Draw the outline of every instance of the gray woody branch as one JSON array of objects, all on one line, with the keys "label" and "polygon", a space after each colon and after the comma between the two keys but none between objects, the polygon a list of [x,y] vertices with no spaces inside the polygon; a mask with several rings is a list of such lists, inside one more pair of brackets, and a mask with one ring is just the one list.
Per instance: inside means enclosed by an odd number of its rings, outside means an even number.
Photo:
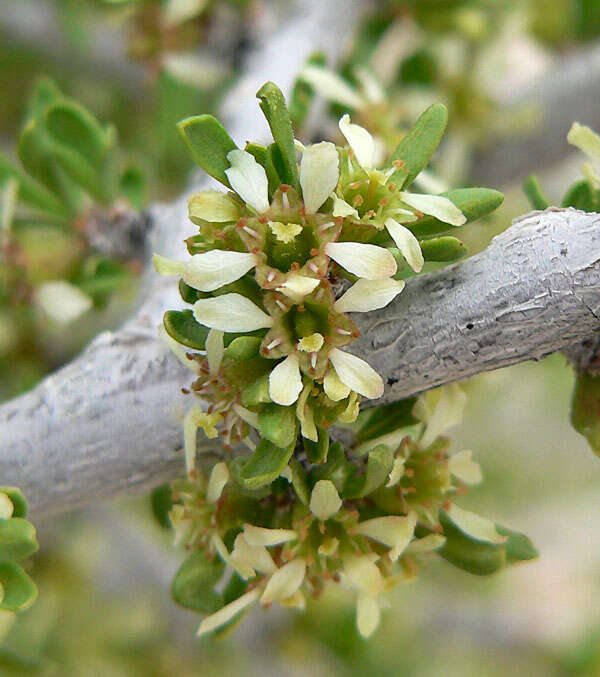
[{"label": "gray woody branch", "polygon": [[[483,252],[460,264],[409,280],[405,290],[387,309],[356,317],[363,335],[350,347],[388,380],[384,400],[397,400],[431,387],[529,359],[535,359],[592,338],[600,328],[600,216],[569,209],[533,213],[518,219]],[[175,302],[172,280],[158,280],[137,317],[118,332],[101,334],[79,358],[42,382],[35,390],[0,407],[0,475],[2,482],[21,486],[38,512],[50,512],[148,487],[182,473],[181,417],[192,396],[180,393],[180,387],[190,381],[190,374],[155,339],[162,312]],[[162,233],[187,229],[184,206],[154,211]],[[201,454],[216,451],[214,443],[203,440]]]}]

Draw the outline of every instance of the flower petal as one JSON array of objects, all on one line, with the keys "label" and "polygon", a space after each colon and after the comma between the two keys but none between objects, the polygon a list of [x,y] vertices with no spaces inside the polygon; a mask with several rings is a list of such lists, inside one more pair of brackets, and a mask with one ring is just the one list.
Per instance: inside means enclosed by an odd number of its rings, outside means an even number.
[{"label": "flower petal", "polygon": [[237,280],[256,265],[256,258],[254,254],[250,253],[220,250],[213,250],[205,253],[193,255],[185,265],[182,276],[185,282],[196,289],[207,292],[212,291]]},{"label": "flower petal", "polygon": [[309,509],[319,520],[324,521],[328,520],[340,510],[342,502],[335,486],[330,480],[318,480],[312,491],[310,499]]},{"label": "flower petal", "polygon": [[61,325],[66,325],[74,321],[92,308],[93,303],[91,298],[78,287],[71,283],[64,280],[55,280],[43,283],[37,290],[36,301],[38,306],[47,317],[54,322]]},{"label": "flower petal", "polygon": [[332,366],[328,371],[324,378],[323,385],[326,394],[332,401],[339,401],[346,398],[350,393],[350,388],[341,381]]},{"label": "flower petal", "polygon": [[391,487],[397,484],[404,475],[406,459],[400,456],[395,458],[393,464],[391,472],[389,474],[388,482],[386,483],[386,487]]},{"label": "flower petal", "polygon": [[290,274],[285,283],[278,287],[278,291],[282,292],[294,301],[297,302],[301,301],[305,296],[309,294],[319,285],[320,281],[319,279],[297,274]]},{"label": "flower petal", "polygon": [[227,464],[224,462],[218,462],[212,469],[209,479],[206,492],[206,501],[209,503],[216,503],[219,499],[223,490],[229,479],[229,470]]},{"label": "flower petal", "polygon": [[360,126],[350,122],[350,116],[346,114],[339,120],[339,127],[341,132],[344,136],[355,155],[357,161],[363,169],[369,170],[375,168],[378,151],[374,138],[367,130]]},{"label": "flower petal", "polygon": [[235,540],[231,558],[237,565],[243,568],[251,569],[264,574],[271,574],[275,572],[277,568],[271,556],[264,546],[249,545],[244,534],[238,534]]},{"label": "flower petal", "polygon": [[353,71],[360,84],[366,98],[370,104],[380,104],[385,102],[386,98],[385,92],[383,88],[371,71],[363,67],[358,67]]},{"label": "flower petal", "polygon": [[367,537],[380,542],[394,550],[389,555],[394,562],[412,539],[416,523],[416,513],[412,513],[405,517],[393,515],[375,518],[359,523],[353,528],[353,532]]},{"label": "flower petal", "polygon": [[324,252],[349,272],[359,277],[371,280],[377,280],[390,277],[396,273],[397,267],[394,257],[387,249],[375,245],[351,242],[331,242],[326,245]]},{"label": "flower petal", "polygon": [[333,204],[332,215],[335,217],[347,217],[352,216],[358,219],[359,217],[358,211],[342,199],[333,194]]},{"label": "flower petal", "polygon": [[384,581],[380,571],[375,562],[379,558],[374,554],[367,555],[352,555],[344,558],[343,563],[344,567],[343,570],[349,584],[364,594],[373,597],[383,591],[384,585]]},{"label": "flower petal", "polygon": [[269,208],[268,193],[268,182],[265,170],[249,152],[236,149],[228,153],[227,158],[231,164],[230,168],[225,171],[231,186],[244,202],[251,207],[258,213],[263,213]]},{"label": "flower petal", "polygon": [[205,344],[207,357],[209,365],[209,370],[210,374],[215,375],[218,373],[224,353],[224,332],[215,329],[211,329],[208,334]]},{"label": "flower petal", "polygon": [[244,526],[244,536],[249,545],[264,546],[271,546],[280,545],[297,539],[298,535],[295,531],[287,529],[271,529],[257,526],[246,523]]},{"label": "flower petal", "polygon": [[260,600],[262,604],[269,604],[277,600],[284,600],[294,595],[303,582],[306,569],[306,560],[301,557],[297,557],[276,571],[270,578]]},{"label": "flower petal", "polygon": [[421,446],[426,448],[432,444],[438,436],[442,435],[448,429],[462,421],[463,413],[468,397],[458,384],[453,383],[435,390],[429,391],[420,397],[414,409],[415,416],[427,424],[426,429],[420,441]]},{"label": "flower petal", "polygon": [[5,492],[0,492],[0,519],[9,519],[13,515],[14,509],[14,505],[9,496]]},{"label": "flower petal", "polygon": [[225,606],[215,613],[205,618],[200,625],[196,636],[201,636],[217,629],[227,623],[239,613],[251,605],[259,598],[260,591],[256,588],[241,596],[236,600]]},{"label": "flower petal", "polygon": [[574,122],[567,136],[568,143],[575,146],[585,153],[589,157],[594,160],[600,160],[600,136],[593,130],[589,127],[576,122]]},{"label": "flower petal", "polygon": [[299,79],[303,80],[310,84],[320,95],[330,101],[336,102],[354,109],[362,109],[367,103],[356,91],[334,72],[325,68],[312,65],[306,65],[299,74]]},{"label": "flower petal", "polygon": [[222,420],[222,416],[218,413],[207,414],[199,405],[194,405],[186,414],[183,421],[184,437],[184,448],[186,468],[188,473],[194,468],[197,449],[197,428],[202,427],[205,434],[209,439],[213,439],[218,436],[218,432],[215,426]]},{"label": "flower petal", "polygon": [[190,220],[195,223],[198,221],[206,221],[216,223],[224,223],[237,221],[240,215],[240,206],[237,204],[227,195],[218,191],[207,190],[196,193],[192,195],[188,198],[188,212]]},{"label": "flower petal", "polygon": [[399,281],[392,278],[387,278],[380,280],[372,280],[360,279],[351,287],[335,302],[334,307],[338,312],[367,312],[385,307],[404,289],[405,282],[401,280]]},{"label": "flower petal", "polygon": [[158,274],[166,276],[173,275],[181,275],[185,269],[186,263],[172,260],[162,256],[162,255],[155,253],[152,258],[153,265]]},{"label": "flower petal", "polygon": [[454,203],[446,197],[438,195],[430,195],[401,192],[400,197],[402,201],[425,214],[431,215],[446,223],[456,226],[460,226],[466,223],[466,218]]},{"label": "flower petal", "polygon": [[500,535],[497,531],[494,522],[475,513],[465,510],[454,504],[452,504],[447,512],[452,521],[463,533],[477,540],[497,544],[504,543],[508,537]]},{"label": "flower petal", "polygon": [[227,332],[246,332],[272,326],[272,318],[265,313],[246,297],[236,293],[229,293],[213,298],[200,299],[195,302],[193,309],[194,316],[197,321],[205,326]]},{"label": "flower petal", "polygon": [[287,407],[295,402],[303,388],[301,375],[299,367],[299,360],[297,354],[291,354],[276,366],[269,375],[269,394],[273,402]]},{"label": "flower petal", "polygon": [[375,399],[382,396],[384,389],[383,381],[377,372],[366,362],[356,356],[336,348],[333,348],[329,354],[329,358],[333,365],[340,380],[352,390],[369,399]]},{"label": "flower petal", "polygon": [[386,228],[400,251],[412,269],[416,272],[420,272],[424,264],[424,259],[419,241],[411,231],[391,218],[388,218],[385,222]]},{"label": "flower petal", "polygon": [[337,185],[339,177],[339,159],[337,150],[334,144],[329,142],[322,142],[317,144],[306,146],[303,152],[300,167],[300,181],[305,207],[308,213],[316,212],[323,204]]},{"label": "flower petal", "polygon": [[472,485],[482,482],[482,474],[480,464],[472,460],[472,450],[464,450],[450,456],[448,463],[448,469],[453,475],[467,484]]},{"label": "flower petal", "polygon": [[380,621],[380,609],[377,600],[373,597],[364,594],[358,596],[357,603],[357,628],[361,636],[365,638],[370,637],[377,628]]}]

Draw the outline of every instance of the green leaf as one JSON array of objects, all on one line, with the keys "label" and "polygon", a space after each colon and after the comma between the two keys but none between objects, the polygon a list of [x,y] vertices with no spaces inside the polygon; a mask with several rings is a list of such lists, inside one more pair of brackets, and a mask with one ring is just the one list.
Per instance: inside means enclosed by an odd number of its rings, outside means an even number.
[{"label": "green leaf", "polygon": [[292,455],[295,445],[295,434],[294,437],[294,442],[286,448],[279,447],[268,440],[261,440],[248,462],[241,468],[240,475],[240,479],[244,486],[249,489],[258,489],[274,481],[281,473],[287,465]]},{"label": "green leaf", "polygon": [[462,532],[454,523],[448,514],[443,509],[440,513],[440,521],[446,541],[442,547],[437,550],[440,556],[459,568],[476,575],[488,575],[497,571],[507,563],[505,544],[493,544],[473,538]]},{"label": "green leaf", "polygon": [[588,212],[594,212],[598,210],[598,203],[596,194],[590,182],[586,180],[582,180],[575,183],[569,188],[562,201],[562,207],[571,207]]},{"label": "green leaf", "polygon": [[390,473],[392,469],[394,459],[392,450],[386,445],[380,444],[369,452],[366,471],[362,474],[351,478],[346,484],[342,493],[343,498],[357,498],[366,496],[382,485],[387,482]]},{"label": "green leaf", "polygon": [[600,377],[594,376],[589,373],[582,373],[577,376],[572,399],[571,422],[575,430],[586,438],[593,452],[600,457]]},{"label": "green leaf", "polygon": [[2,183],[7,179],[13,178],[17,180],[19,184],[19,192],[18,197],[20,201],[63,216],[66,212],[65,208],[52,192],[32,178],[20,170],[12,166],[7,158],[0,154],[0,182]]},{"label": "green leaf", "polygon": [[293,457],[289,460],[289,465],[292,475],[292,485],[297,496],[303,504],[308,506],[310,501],[310,493],[307,474],[303,467],[298,460]]},{"label": "green leaf", "polygon": [[251,142],[247,142],[244,150],[252,155],[261,166],[265,167],[267,148],[263,145]]},{"label": "green leaf", "polygon": [[258,379],[254,380],[252,384],[244,389],[241,394],[241,401],[243,406],[248,407],[256,406],[263,403],[272,402],[269,393],[269,375],[266,374]]},{"label": "green leaf", "polygon": [[503,536],[508,536],[507,540],[503,545],[506,552],[506,559],[508,564],[513,564],[524,561],[535,559],[539,557],[539,553],[528,536],[521,533],[513,531],[500,525],[496,525],[496,531]]},{"label": "green leaf", "polygon": [[426,261],[443,262],[453,262],[467,255],[468,251],[467,247],[458,239],[452,236],[443,236],[421,241],[420,243],[423,256]]},{"label": "green leaf", "polygon": [[50,78],[42,77],[36,81],[28,101],[27,108],[27,119],[42,117],[48,108],[52,105],[61,101],[64,97],[55,83]]},{"label": "green leaf", "polygon": [[433,104],[422,113],[411,130],[396,148],[391,158],[392,163],[402,163],[402,167],[397,170],[390,179],[403,187],[407,187],[412,184],[416,177],[427,165],[430,159],[440,142],[446,128],[448,117],[447,108],[442,104]]},{"label": "green leaf", "polygon": [[218,558],[210,560],[204,550],[197,550],[188,557],[178,570],[172,583],[171,592],[173,599],[181,606],[201,613],[212,614],[224,606],[223,595],[215,591],[214,587],[222,578],[225,568],[224,562]]},{"label": "green leaf", "polygon": [[263,406],[259,412],[258,419],[259,431],[262,437],[268,440],[277,446],[286,448],[296,440],[296,415],[294,406],[282,406],[272,403]]},{"label": "green leaf", "polygon": [[177,311],[171,310],[165,313],[163,320],[164,327],[168,334],[179,343],[190,348],[201,350],[205,350],[205,343],[210,329],[198,323],[194,317],[192,310]]},{"label": "green leaf", "polygon": [[278,147],[282,157],[283,172],[280,176],[283,182],[289,184],[300,194],[300,189],[298,167],[291,119],[281,90],[272,82],[266,82],[256,94],[260,101],[260,106],[269,124],[274,140]]},{"label": "green leaf", "polygon": [[272,200],[273,195],[282,183],[285,183],[280,172],[284,172],[283,162],[279,148],[276,144],[272,144],[266,149],[265,162],[265,169],[268,181],[268,189],[269,199]]},{"label": "green leaf", "polygon": [[0,561],[10,561],[23,559],[31,555],[36,552],[39,546],[36,538],[36,531],[33,525],[25,519],[20,517],[16,517],[5,520],[0,520]]},{"label": "green leaf", "polygon": [[322,479],[326,479],[332,481],[336,487],[338,494],[342,492],[347,482],[356,472],[356,466],[348,462],[341,444],[336,442],[330,445],[326,463],[317,465],[310,470],[309,476],[311,485]]},{"label": "green leaf", "polygon": [[240,336],[232,341],[225,351],[225,356],[235,360],[242,361],[248,360],[256,357],[259,353],[260,347],[262,340],[260,337],[250,336]]},{"label": "green leaf", "polygon": [[195,289],[189,285],[182,279],[180,279],[178,284],[180,295],[183,301],[189,304],[194,304],[198,299],[206,298],[210,296],[210,294]]},{"label": "green leaf", "polygon": [[[503,194],[491,188],[468,188],[456,189],[440,194],[450,199],[462,212],[469,223],[495,210],[502,202],[504,198]],[[415,221],[407,223],[406,226],[419,238],[434,236],[456,228],[431,216],[425,216]]]},{"label": "green leaf", "polygon": [[533,209],[540,210],[544,210],[549,206],[549,202],[543,192],[539,179],[536,175],[532,174],[526,178],[522,185],[522,188]]},{"label": "green leaf", "polygon": [[0,487],[0,492],[6,494],[13,504],[14,508],[12,518],[25,518],[29,507],[26,500],[21,490],[15,487]]},{"label": "green leaf", "polygon": [[[301,78],[297,78],[294,84],[290,101],[289,112],[293,127],[297,130],[302,127],[307,117],[316,94],[313,86]],[[306,65],[326,66],[326,55],[322,52],[316,52],[307,59]]]},{"label": "green leaf", "polygon": [[12,562],[0,562],[0,586],[4,591],[4,595],[0,604],[0,609],[16,612],[24,610],[33,604],[37,596],[37,589],[35,584],[19,564]]},{"label": "green leaf", "polygon": [[124,168],[120,175],[119,184],[119,191],[129,202],[135,209],[141,210],[145,205],[147,201],[147,183],[146,176],[142,169],[136,165],[130,164]]},{"label": "green leaf", "polygon": [[152,512],[156,520],[160,526],[166,529],[170,529],[171,525],[169,513],[174,504],[171,487],[168,483],[152,489],[150,499]]},{"label": "green leaf", "polygon": [[412,411],[416,402],[417,397],[412,397],[400,401],[375,407],[371,410],[366,410],[361,416],[361,426],[356,436],[356,440],[357,444],[386,435],[406,426],[417,424],[418,420],[413,416]]},{"label": "green leaf", "polygon": [[220,122],[214,116],[207,114],[185,118],[176,125],[184,142],[188,148],[194,160],[205,172],[225,185],[231,187],[224,171],[231,166],[226,154],[238,147],[236,145]]},{"label": "green leaf", "polygon": [[318,435],[318,441],[316,442],[303,437],[303,443],[305,452],[310,463],[316,464],[325,463],[327,460],[330,440],[327,431],[320,427],[317,429]]}]

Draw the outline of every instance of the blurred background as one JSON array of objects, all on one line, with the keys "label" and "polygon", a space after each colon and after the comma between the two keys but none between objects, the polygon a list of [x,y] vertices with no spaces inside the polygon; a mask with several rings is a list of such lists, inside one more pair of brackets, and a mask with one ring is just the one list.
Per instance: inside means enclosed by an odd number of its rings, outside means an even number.
[{"label": "blurred background", "polygon": [[[531,537],[541,554],[539,559],[483,580],[438,562],[426,568],[415,582],[397,587],[378,633],[367,642],[357,636],[352,601],[332,595],[310,605],[305,614],[279,610],[251,613],[234,634],[216,642],[195,640],[197,617],[174,606],[168,588],[181,559],[168,532],[154,520],[149,496],[100,505],[59,517],[33,516],[42,547],[28,567],[39,588],[39,600],[10,627],[0,628],[0,675],[252,675],[600,675],[600,529],[600,463],[568,422],[574,375],[562,354],[477,377],[464,384],[470,398],[463,425],[453,432],[453,449],[472,449],[486,480],[466,497],[465,505]],[[284,26],[310,27],[310,3],[251,0],[0,0],[0,246],[0,401],[20,394],[71,358],[100,330],[117,327],[135,306],[138,278],[148,254],[143,249],[147,205],[174,199],[198,180],[174,126],[181,117],[206,112],[227,115],[248,63],[260,60],[262,47]],[[462,237],[473,255],[529,208],[519,186],[530,172],[536,171],[551,203],[559,205],[566,188],[580,176],[581,158],[565,141],[573,120],[600,128],[600,3],[595,0],[381,0],[377,2],[333,2],[341,14],[351,7],[357,18],[339,46],[312,45],[339,59],[314,54],[311,61],[331,68],[368,102],[354,107],[325,99],[299,81],[295,119],[300,139],[335,137],[335,121],[346,109],[382,139],[398,139],[428,104],[439,100],[449,106],[450,127],[431,168],[440,188],[482,184],[504,191],[505,203],[493,216],[463,228]],[[49,100],[64,102],[61,110],[86,116],[97,135],[76,149],[59,119],[40,123]],[[11,193],[11,178],[25,174],[49,188]],[[374,76],[384,94],[369,104],[361,72]],[[111,148],[111,166],[93,160],[97,138]],[[93,186],[104,180],[112,189],[100,195]],[[234,105],[254,107],[252,92]],[[284,85],[290,85],[304,64],[299,62]],[[69,165],[70,151],[85,158]]]}]

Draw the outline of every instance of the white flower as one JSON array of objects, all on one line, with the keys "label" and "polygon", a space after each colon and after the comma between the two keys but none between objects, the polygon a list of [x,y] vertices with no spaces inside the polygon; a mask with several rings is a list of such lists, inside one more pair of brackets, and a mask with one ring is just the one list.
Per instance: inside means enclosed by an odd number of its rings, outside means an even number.
[{"label": "white flower", "polygon": [[294,595],[301,585],[304,579],[306,568],[306,560],[301,557],[295,557],[294,559],[276,571],[270,578],[260,599],[261,603],[266,605],[276,601],[286,600]]},{"label": "white flower", "polygon": [[466,218],[454,203],[446,197],[438,195],[429,195],[413,193],[403,191],[399,193],[402,201],[417,210],[426,214],[431,215],[444,222],[454,226],[460,226],[466,223]]},{"label": "white flower", "polygon": [[209,365],[209,371],[212,376],[218,374],[224,353],[224,332],[215,329],[211,329],[208,334],[205,344],[206,350],[206,354]]},{"label": "white flower", "polygon": [[197,448],[197,428],[202,427],[206,435],[209,439],[213,439],[218,436],[218,432],[215,426],[222,420],[222,416],[218,413],[209,414],[203,411],[199,405],[194,405],[187,413],[184,418],[183,424],[184,432],[184,445],[186,469],[188,473],[194,468]]},{"label": "white flower", "polygon": [[286,295],[294,301],[299,302],[308,294],[309,294],[319,285],[320,281],[318,278],[312,278],[298,274],[292,272],[288,277],[285,283],[276,289]]},{"label": "white flower", "polygon": [[66,325],[74,321],[93,307],[92,299],[75,285],[63,280],[44,282],[37,290],[36,301],[38,306],[49,319],[60,325]]},{"label": "white flower", "polygon": [[265,170],[249,152],[236,149],[228,153],[227,158],[232,166],[224,171],[232,188],[242,199],[248,205],[258,213],[263,213],[269,208],[268,193],[268,182]]},{"label": "white flower", "polygon": [[405,517],[399,516],[387,516],[375,518],[357,524],[353,529],[354,533],[366,536],[372,539],[382,543],[392,549],[389,554],[392,561],[396,561],[402,552],[410,542],[413,536],[416,523],[416,514],[414,512]]},{"label": "white flower", "polygon": [[368,171],[376,167],[379,156],[378,148],[374,138],[368,131],[359,125],[350,122],[350,116],[346,114],[339,120],[339,126],[340,130],[346,139],[355,156],[357,161],[362,168]]},{"label": "white flower", "polygon": [[297,355],[293,353],[288,356],[273,369],[269,376],[269,394],[273,402],[285,406],[293,404],[297,399],[303,387],[299,364],[299,359]]},{"label": "white flower", "polygon": [[197,321],[205,326],[227,332],[247,332],[271,326],[273,321],[271,317],[265,313],[246,297],[236,293],[229,293],[213,298],[199,299],[193,306],[194,317]]},{"label": "white flower", "polygon": [[398,281],[392,278],[387,278],[379,280],[372,280],[360,279],[351,287],[335,302],[334,307],[338,312],[369,312],[386,306],[403,290],[405,285],[404,281]]},{"label": "white flower", "polygon": [[352,216],[358,219],[359,217],[358,211],[342,199],[336,195],[332,193],[333,203],[332,215],[335,217],[347,217]]},{"label": "white flower", "polygon": [[334,401],[339,401],[346,398],[350,393],[350,388],[341,381],[337,375],[337,374],[332,366],[325,375],[323,382],[324,391],[329,398]]},{"label": "white flower", "polygon": [[354,355],[343,351],[337,348],[333,348],[329,354],[329,358],[341,382],[347,386],[352,390],[369,399],[375,399],[381,397],[384,389],[384,385],[382,379],[372,367],[368,363]]},{"label": "white flower", "polygon": [[394,460],[391,472],[390,471],[388,481],[385,486],[387,487],[395,486],[400,480],[404,475],[405,465],[406,459],[402,457],[396,457]]},{"label": "white flower", "polygon": [[345,580],[353,587],[363,594],[374,597],[382,592],[384,588],[384,581],[380,571],[375,563],[379,557],[375,554],[370,554],[366,555],[351,555],[344,558],[343,563],[343,569]]},{"label": "white flower", "polygon": [[234,618],[238,614],[258,600],[260,593],[259,589],[254,589],[238,598],[238,599],[225,606],[215,613],[205,618],[200,625],[196,636],[201,636],[215,630],[224,625]]},{"label": "white flower", "polygon": [[309,213],[316,212],[326,200],[337,185],[339,177],[339,161],[337,149],[333,143],[327,141],[304,147],[300,168],[300,180],[305,208]]},{"label": "white flower", "polygon": [[231,560],[238,567],[248,571],[252,571],[255,576],[256,571],[263,574],[272,574],[278,569],[267,549],[263,546],[249,544],[244,534],[238,534],[234,542],[234,547],[231,556]]},{"label": "white flower", "polygon": [[416,272],[420,272],[424,264],[424,259],[419,241],[409,229],[400,224],[392,218],[388,218],[385,222],[386,229],[394,241],[400,251],[412,269]]},{"label": "white flower", "polygon": [[218,462],[212,469],[206,491],[206,501],[209,503],[216,503],[219,499],[223,490],[229,479],[229,470],[227,464],[224,462]]},{"label": "white flower", "polygon": [[413,410],[414,415],[420,420],[428,425],[419,443],[425,448],[430,446],[438,436],[442,435],[447,429],[461,422],[467,399],[466,395],[459,385],[454,383],[428,392],[420,397]]},{"label": "white flower", "polygon": [[342,502],[335,486],[330,480],[318,480],[311,493],[309,508],[312,513],[321,521],[325,521],[329,519],[339,511],[342,505]]},{"label": "white flower", "polygon": [[158,273],[162,275],[180,275],[188,285],[198,290],[207,292],[215,290],[240,278],[256,265],[257,259],[255,254],[223,250],[212,250],[205,253],[193,255],[189,261],[183,262],[173,261],[157,254],[153,255],[153,262]]},{"label": "white flower", "polygon": [[370,637],[377,628],[380,621],[380,609],[376,598],[363,594],[358,596],[357,603],[357,627],[359,632],[362,637],[366,638]]},{"label": "white flower", "polygon": [[280,545],[297,539],[298,535],[295,531],[286,529],[271,529],[248,524],[244,524],[244,536],[249,545],[272,546]]},{"label": "white flower", "polygon": [[13,515],[14,509],[14,505],[9,496],[5,492],[0,492],[0,519],[9,519]]},{"label": "white flower", "polygon": [[378,280],[390,277],[396,273],[397,265],[393,255],[386,249],[375,245],[351,242],[330,242],[325,247],[325,253],[345,269],[356,276],[370,280]]},{"label": "white flower", "polygon": [[355,109],[362,109],[369,103],[340,77],[335,73],[325,68],[308,64],[304,67],[300,73],[299,78],[307,82],[322,96],[328,100],[342,104]]},{"label": "white flower", "polygon": [[477,540],[494,544],[504,543],[508,538],[502,535],[497,532],[495,524],[490,520],[474,513],[463,509],[452,503],[447,512],[453,523],[465,534]]},{"label": "white flower", "polygon": [[482,474],[480,464],[472,460],[472,450],[464,450],[454,454],[450,458],[448,464],[449,472],[467,484],[472,485],[482,482]]},{"label": "white flower", "polygon": [[194,223],[198,220],[216,223],[225,223],[235,221],[239,218],[240,212],[240,207],[227,195],[219,191],[208,190],[195,193],[188,198],[188,211],[189,217]]}]

